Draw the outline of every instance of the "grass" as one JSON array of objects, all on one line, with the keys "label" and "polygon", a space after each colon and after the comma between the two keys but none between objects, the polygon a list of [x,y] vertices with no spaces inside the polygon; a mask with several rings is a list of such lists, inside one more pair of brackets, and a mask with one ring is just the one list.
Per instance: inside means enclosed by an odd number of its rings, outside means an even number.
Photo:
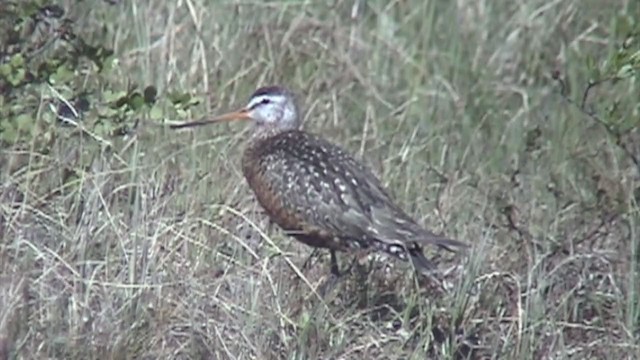
[{"label": "grass", "polygon": [[[265,219],[241,176],[239,160],[246,132],[237,124],[172,133],[144,114],[133,136],[107,139],[112,146],[98,146],[91,137],[73,135],[70,127],[57,127],[45,102],[57,90],[62,98],[78,90],[57,86],[38,88],[34,121],[55,132],[45,152],[38,138],[3,148],[0,166],[0,358],[415,359],[530,359],[637,358],[640,354],[638,258],[638,168],[611,135],[591,117],[565,101],[551,73],[558,71],[568,86],[570,99],[579,99],[595,71],[586,59],[611,59],[620,40],[615,29],[640,10],[632,0],[609,4],[594,0],[459,1],[335,1],[325,4],[300,1],[261,2],[188,0],[177,2],[63,2],[77,32],[94,42],[104,42],[115,51],[117,65],[105,79],[83,74],[78,87],[99,86],[98,99],[109,89],[124,89],[131,83],[156,86],[161,97],[177,90],[202,97],[201,104],[178,112],[165,104],[165,119],[196,118],[242,106],[255,87],[278,82],[299,91],[306,128],[345,146],[373,167],[401,206],[426,226],[472,244],[473,251],[452,257],[434,253],[452,289],[444,292],[428,279],[417,279],[407,265],[388,258],[375,258],[372,272],[353,274],[324,298],[314,290],[328,275],[328,255],[323,253],[306,271],[300,268],[312,250],[282,235]],[[638,77],[595,88],[590,100],[598,112],[638,119]],[[631,127],[623,140],[639,155],[637,127]],[[84,120],[88,125],[97,114],[90,111]]]}]

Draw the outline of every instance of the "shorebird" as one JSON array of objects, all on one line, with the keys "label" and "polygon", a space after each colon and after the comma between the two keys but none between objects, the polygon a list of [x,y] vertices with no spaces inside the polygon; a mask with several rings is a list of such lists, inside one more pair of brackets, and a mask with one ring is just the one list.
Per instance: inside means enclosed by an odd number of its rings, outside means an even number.
[{"label": "shorebird", "polygon": [[422,248],[426,245],[434,245],[452,252],[454,247],[460,248],[469,246],[461,242],[437,235],[421,226],[394,202],[380,181],[370,169],[342,148],[316,135],[300,130],[300,117],[295,95],[288,89],[278,86],[267,86],[255,90],[245,108],[206,120],[170,125],[174,129],[235,120],[250,120],[253,124],[253,130],[242,157],[242,170],[259,203],[273,221],[289,235],[305,244],[315,248],[325,248],[330,251],[331,273],[339,277],[340,273],[336,257],[336,251],[359,254],[380,251],[405,261],[410,260],[417,270],[428,273],[436,269],[435,264],[424,256]]}]

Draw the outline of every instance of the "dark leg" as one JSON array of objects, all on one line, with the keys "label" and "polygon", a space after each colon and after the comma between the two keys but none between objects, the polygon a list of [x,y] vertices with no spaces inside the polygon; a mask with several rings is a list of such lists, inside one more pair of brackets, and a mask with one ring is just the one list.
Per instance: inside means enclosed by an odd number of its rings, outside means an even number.
[{"label": "dark leg", "polygon": [[330,252],[330,259],[331,273],[336,277],[340,277],[341,274],[340,273],[337,261],[335,250],[331,249]]},{"label": "dark leg", "polygon": [[345,271],[341,272],[339,270],[336,254],[334,250],[330,250],[331,258],[331,274],[337,277],[340,277],[346,274],[350,273],[354,266],[357,264],[364,258],[370,254],[370,250],[367,249],[356,250],[354,258],[349,266]]},{"label": "dark leg", "polygon": [[[358,274],[362,277],[362,270],[363,266],[359,263],[371,253],[371,249],[362,249],[355,251],[355,256],[348,268],[341,272],[339,270],[335,250],[330,250],[331,260],[331,277],[320,287],[320,293],[323,297],[335,288],[337,284],[346,278],[345,276],[351,273],[355,266],[358,270]],[[366,285],[366,278],[370,270],[364,273],[364,280],[359,282]],[[372,264],[368,262],[370,266]]]},{"label": "dark leg", "polygon": [[340,273],[337,261],[335,250],[330,250],[330,267],[331,275],[325,280],[323,284],[319,286],[318,291],[321,295],[323,297],[327,296],[337,285],[343,278],[341,273]]}]

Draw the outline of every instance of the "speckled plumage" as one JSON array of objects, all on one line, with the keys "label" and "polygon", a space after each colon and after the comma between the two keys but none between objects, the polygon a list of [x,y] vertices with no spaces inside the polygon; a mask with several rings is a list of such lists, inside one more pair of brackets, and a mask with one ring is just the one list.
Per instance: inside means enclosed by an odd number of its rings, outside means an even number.
[{"label": "speckled plumage", "polygon": [[250,119],[254,121],[254,131],[242,158],[243,173],[259,202],[271,219],[289,235],[310,246],[329,249],[332,255],[332,272],[336,273],[335,252],[364,249],[382,251],[405,261],[410,259],[419,270],[431,270],[436,267],[423,255],[422,246],[435,245],[446,249],[467,246],[460,242],[439,236],[422,227],[396,205],[373,172],[341,148],[315,135],[299,130],[298,111],[293,94],[283,87],[271,86],[257,89],[245,109],[219,117],[225,120],[236,118]]},{"label": "speckled plumage", "polygon": [[421,227],[394,203],[380,182],[371,171],[339,147],[312,134],[297,130],[289,130],[252,142],[245,152],[242,161],[243,173],[261,205],[267,212],[272,220],[288,234],[309,246],[325,248],[335,251],[348,251],[352,249],[369,249],[380,250],[407,261],[407,252],[418,267],[430,270],[435,267],[423,255],[421,245],[432,244],[444,247],[459,246],[463,244],[436,235]]}]

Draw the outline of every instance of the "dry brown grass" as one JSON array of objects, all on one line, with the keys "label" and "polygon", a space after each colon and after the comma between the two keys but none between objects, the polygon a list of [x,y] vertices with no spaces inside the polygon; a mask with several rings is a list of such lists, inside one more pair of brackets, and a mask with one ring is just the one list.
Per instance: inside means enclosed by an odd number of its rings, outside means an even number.
[{"label": "dry brown grass", "polygon": [[[638,8],[628,1],[606,6],[599,1],[335,1],[328,5],[294,2],[213,2],[188,0],[176,2],[138,1],[115,5],[66,2],[84,35],[99,38],[103,27],[110,35],[120,64],[113,74],[113,87],[131,81],[157,86],[161,94],[180,89],[202,95],[207,101],[180,116],[195,118],[241,105],[256,86],[279,82],[300,91],[307,128],[347,147],[372,165],[402,206],[427,226],[473,244],[468,256],[441,258],[440,265],[454,289],[444,293],[428,280],[416,280],[408,266],[385,258],[375,259],[372,272],[353,274],[323,299],[313,292],[329,273],[326,253],[308,270],[299,269],[311,250],[280,234],[265,219],[240,175],[239,155],[245,133],[235,126],[203,129],[196,132],[171,132],[144,120],[133,137],[110,139],[112,146],[88,151],[91,138],[72,136],[63,127],[47,153],[35,153],[32,145],[2,149],[0,206],[0,358],[413,359],[435,358],[556,359],[612,358],[629,359],[639,356],[638,255],[638,171],[602,128],[564,102],[549,74],[558,68],[578,93],[588,79],[584,56],[606,56],[615,17]],[[629,82],[600,90],[596,101],[617,98],[630,109],[637,103],[637,83]],[[78,174],[76,179],[63,180],[70,169]]]}]

